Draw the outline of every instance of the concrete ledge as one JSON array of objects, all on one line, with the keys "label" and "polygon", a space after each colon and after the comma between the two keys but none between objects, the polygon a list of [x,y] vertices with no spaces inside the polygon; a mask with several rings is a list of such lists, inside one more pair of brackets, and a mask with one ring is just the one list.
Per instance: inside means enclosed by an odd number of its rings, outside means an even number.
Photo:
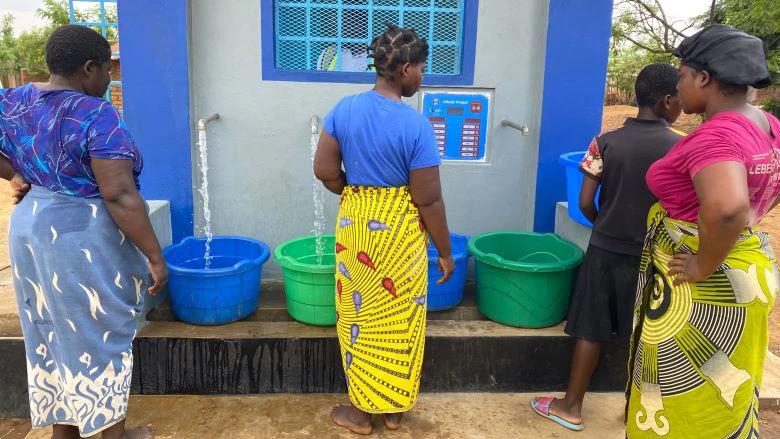
[{"label": "concrete ledge", "polygon": [[[163,249],[172,244],[172,232],[170,203],[165,200],[147,200],[147,204],[149,208],[149,216],[155,233]],[[168,297],[168,290],[166,289],[153,297],[145,291],[144,306],[142,310],[137,319],[139,329],[146,324],[146,316],[151,311]]]},{"label": "concrete ledge", "polygon": [[24,342],[21,337],[7,338],[0,338],[0,418],[29,418],[29,401],[26,374],[26,360]]},{"label": "concrete ledge", "polygon": [[[284,282],[280,279],[263,280],[260,293],[260,302],[257,311],[248,316],[242,321],[249,322],[293,322],[293,318],[288,314],[284,286]],[[467,282],[464,289],[464,297],[461,303],[452,309],[441,311],[428,311],[427,320],[455,320],[459,321],[470,320],[487,320],[478,310],[476,300],[476,285],[472,282]],[[171,306],[170,301],[166,298],[147,314],[147,321],[177,321]]]},{"label": "concrete ledge", "polygon": [[768,350],[764,366],[763,378],[760,393],[760,409],[780,410],[780,358]]},{"label": "concrete ledge", "polygon": [[[346,390],[339,345],[334,328],[315,328],[288,322],[253,322],[229,325],[225,328],[195,328],[171,322],[153,322],[144,328],[134,344],[133,392],[139,394],[253,394],[276,393],[332,393]],[[427,332],[422,382],[422,392],[472,391],[477,392],[559,391],[565,388],[575,340],[563,334],[560,326],[543,330],[504,329],[490,322],[467,322],[431,321]],[[596,391],[619,391],[625,388],[627,351],[625,346],[610,345],[605,349],[590,388]]]},{"label": "concrete ledge", "polygon": [[170,203],[165,200],[148,200],[147,203],[149,207],[149,214],[153,228],[162,247],[164,248],[172,244],[172,231],[171,220]]},{"label": "concrete ledge", "polygon": [[0,337],[10,337],[21,336],[21,332],[13,282],[13,275],[10,267],[0,270]]},{"label": "concrete ledge", "polygon": [[[251,321],[241,321],[225,325],[215,326],[195,326],[180,322],[150,322],[138,332],[138,338],[170,338],[212,340],[297,338],[336,338],[336,328],[312,326],[293,321],[275,322]],[[427,322],[426,338],[447,337],[479,337],[490,338],[513,337],[554,337],[569,338],[563,331],[565,322],[552,327],[535,329],[516,328],[485,320],[481,321],[432,320]]]},{"label": "concrete ledge", "polygon": [[578,246],[584,251],[586,251],[591,235],[591,228],[574,221],[568,214],[568,202],[560,202],[556,204],[555,227],[555,233],[561,237],[573,243]]}]

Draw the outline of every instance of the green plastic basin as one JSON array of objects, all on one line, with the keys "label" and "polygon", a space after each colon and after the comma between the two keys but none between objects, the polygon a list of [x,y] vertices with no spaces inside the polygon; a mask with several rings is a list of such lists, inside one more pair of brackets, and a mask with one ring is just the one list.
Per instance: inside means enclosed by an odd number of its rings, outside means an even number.
[{"label": "green plastic basin", "polygon": [[292,318],[303,323],[319,326],[335,326],[336,322],[335,283],[335,235],[323,235],[322,240],[325,253],[320,264],[316,252],[316,239],[313,235],[288,241],[278,246],[275,251],[275,260],[282,266],[288,312]]},{"label": "green plastic basin", "polygon": [[489,319],[511,326],[527,328],[538,328],[552,326],[562,321],[566,315],[575,271],[582,261],[583,253],[579,248],[553,234],[538,234],[529,232],[501,231],[476,236],[469,241],[469,250],[475,259],[478,309]]}]

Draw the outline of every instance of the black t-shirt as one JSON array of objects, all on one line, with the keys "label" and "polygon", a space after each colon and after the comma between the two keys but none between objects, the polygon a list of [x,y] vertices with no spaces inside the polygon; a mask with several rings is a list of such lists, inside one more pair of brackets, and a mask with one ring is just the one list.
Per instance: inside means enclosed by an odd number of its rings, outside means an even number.
[{"label": "black t-shirt", "polygon": [[654,162],[663,157],[682,136],[679,132],[672,130],[665,121],[628,118],[623,127],[594,138],[580,166],[580,170],[588,177],[596,179],[600,182],[599,213],[593,228],[590,244],[616,253],[640,256],[646,232],[647,216],[650,208],[657,200],[647,188],[645,177],[649,168]]}]

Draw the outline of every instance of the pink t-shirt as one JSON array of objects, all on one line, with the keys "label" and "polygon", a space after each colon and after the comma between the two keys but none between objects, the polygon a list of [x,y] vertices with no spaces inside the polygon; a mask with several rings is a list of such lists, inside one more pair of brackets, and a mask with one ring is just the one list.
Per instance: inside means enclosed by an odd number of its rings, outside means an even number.
[{"label": "pink t-shirt", "polygon": [[647,184],[653,194],[658,197],[662,205],[672,218],[690,222],[697,222],[699,205],[693,180],[696,174],[706,166],[725,161],[734,161],[743,163],[748,172],[747,180],[752,213],[751,225],[757,224],[770,208],[780,192],[780,121],[769,113],[764,113],[769,121],[772,134],[767,134],[745,115],[733,112],[718,113],[691,134],[676,144],[666,156],[651,166],[647,174]]}]

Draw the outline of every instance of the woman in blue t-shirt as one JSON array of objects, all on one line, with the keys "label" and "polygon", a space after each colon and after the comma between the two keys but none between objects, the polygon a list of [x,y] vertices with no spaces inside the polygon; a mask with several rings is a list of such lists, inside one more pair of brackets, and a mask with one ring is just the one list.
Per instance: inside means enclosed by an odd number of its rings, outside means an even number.
[{"label": "woman in blue t-shirt", "polygon": [[351,405],[334,407],[332,418],[338,424],[362,435],[372,432],[371,414],[383,414],[388,429],[400,428],[402,413],[412,408],[417,400],[423,355],[426,319],[427,268],[426,230],[439,252],[440,283],[446,282],[454,270],[448,229],[439,175],[440,160],[433,128],[424,117],[400,99],[414,95],[420,87],[429,50],[427,42],[411,30],[389,25],[387,31],[373,39],[370,48],[377,76],[374,88],[364,93],[343,98],[326,117],[315,160],[314,172],[328,190],[341,196],[337,230],[337,328]]}]

